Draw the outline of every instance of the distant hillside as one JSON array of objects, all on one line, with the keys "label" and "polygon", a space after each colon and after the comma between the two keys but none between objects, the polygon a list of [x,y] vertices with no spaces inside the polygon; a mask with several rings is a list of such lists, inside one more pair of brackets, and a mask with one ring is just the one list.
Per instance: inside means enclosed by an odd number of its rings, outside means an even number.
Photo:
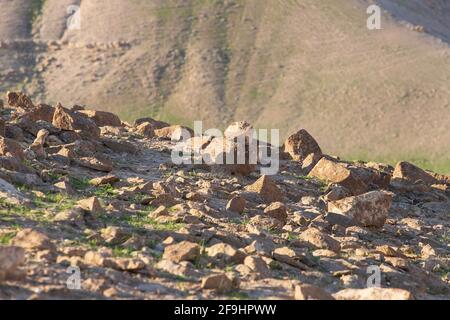
[{"label": "distant hillside", "polygon": [[[189,0],[0,0],[0,93],[13,89],[23,89],[38,99],[66,104],[76,101],[96,108],[115,111],[128,121],[146,115],[190,125],[192,120],[204,119],[207,126],[222,126],[230,121],[245,119],[259,127],[280,128],[284,136],[299,126],[305,128],[315,136],[325,151],[352,158],[391,161],[409,159],[425,167],[450,172],[450,89],[450,37],[449,2],[444,0],[376,0],[383,8],[382,31],[369,31],[366,27],[366,7],[373,1],[357,0],[231,0],[225,1]],[[69,5],[81,5],[81,30],[68,30],[66,22],[69,15],[66,10]],[[424,26],[425,33],[413,31],[415,25]]]}]

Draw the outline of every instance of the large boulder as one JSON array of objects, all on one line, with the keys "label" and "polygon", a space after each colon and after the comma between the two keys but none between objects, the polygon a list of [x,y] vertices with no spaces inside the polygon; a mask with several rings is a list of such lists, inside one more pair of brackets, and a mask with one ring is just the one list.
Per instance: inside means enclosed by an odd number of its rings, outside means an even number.
[{"label": "large boulder", "polygon": [[356,196],[345,198],[341,200],[329,202],[328,205],[328,211],[334,213],[341,214],[351,219],[354,224],[367,227],[382,227],[387,219],[392,202],[392,194],[385,191],[372,191],[367,193]]},{"label": "large boulder", "polygon": [[85,115],[74,112],[64,108],[59,104],[56,107],[53,118],[52,123],[54,126],[60,129],[70,131],[82,131],[86,135],[94,137],[98,137],[100,134],[100,130],[96,123]]},{"label": "large boulder", "polygon": [[338,184],[346,188],[354,195],[358,195],[363,193],[367,191],[368,187],[360,177],[352,170],[348,168],[345,164],[323,157],[314,167],[309,174],[310,178],[311,177],[317,178],[324,181]]}]

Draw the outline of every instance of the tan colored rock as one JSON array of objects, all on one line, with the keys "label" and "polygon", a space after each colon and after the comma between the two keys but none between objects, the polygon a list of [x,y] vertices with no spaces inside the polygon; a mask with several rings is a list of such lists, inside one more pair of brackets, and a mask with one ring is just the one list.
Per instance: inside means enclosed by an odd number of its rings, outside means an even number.
[{"label": "tan colored rock", "polygon": [[116,115],[110,112],[101,111],[95,110],[80,110],[77,112],[83,114],[86,116],[90,119],[94,121],[99,127],[108,126],[119,127],[123,124],[122,123],[119,117]]},{"label": "tan colored rock", "polygon": [[294,296],[295,300],[334,300],[333,296],[331,294],[324,290],[316,286],[308,284],[303,284],[295,286],[295,291]]},{"label": "tan colored rock", "polygon": [[309,155],[314,155],[314,160],[319,161],[322,154],[321,149],[315,139],[305,130],[301,129],[287,138],[284,144],[284,152],[289,153],[294,160],[303,162]]},{"label": "tan colored rock", "polygon": [[54,250],[55,248],[54,244],[51,241],[46,235],[38,231],[29,228],[19,231],[12,241],[12,244],[26,249],[47,250]]},{"label": "tan colored rock", "polygon": [[60,192],[67,195],[75,195],[76,193],[75,189],[72,186],[69,182],[64,180],[56,183],[54,185],[58,190]]},{"label": "tan colored rock", "polygon": [[437,179],[430,174],[426,172],[418,167],[408,162],[399,162],[396,166],[392,176],[395,180],[397,178],[405,180],[413,184],[421,181],[426,184],[430,185],[438,183]]},{"label": "tan colored rock", "polygon": [[11,275],[15,275],[19,266],[25,262],[25,252],[23,248],[15,246],[0,246],[0,284],[4,279],[8,279]]},{"label": "tan colored rock", "polygon": [[182,242],[172,245],[166,247],[164,251],[163,258],[172,261],[176,262],[185,261],[195,261],[199,257],[200,253],[200,247],[198,244],[186,241],[182,241]]},{"label": "tan colored rock", "polygon": [[137,133],[142,135],[145,137],[150,139],[154,137],[155,135],[155,128],[152,124],[148,122],[143,122],[145,123],[142,123],[136,127],[136,131]]},{"label": "tan colored rock", "polygon": [[100,214],[104,212],[104,209],[103,209],[99,199],[96,196],[86,199],[79,200],[77,203],[78,206],[84,210],[89,212],[93,214]]},{"label": "tan colored rock", "polygon": [[101,230],[100,229],[101,236],[104,240],[106,243],[116,245],[120,244],[126,241],[131,235],[127,232],[121,228],[113,226],[110,226]]},{"label": "tan colored rock", "polygon": [[294,250],[288,247],[279,247],[281,248],[276,248],[273,252],[273,258],[278,261],[285,263],[300,269],[303,270],[309,270],[309,267],[302,262],[303,257],[300,255]]},{"label": "tan colored rock", "polygon": [[79,130],[84,134],[93,137],[99,137],[100,133],[100,130],[96,123],[84,115],[76,113],[64,108],[59,104],[55,108],[52,124],[56,127],[63,130],[71,131],[75,131]]},{"label": "tan colored rock", "polygon": [[119,181],[121,179],[114,175],[107,175],[105,176],[99,177],[91,179],[89,182],[91,185],[95,186],[99,186],[109,184],[113,184]]},{"label": "tan colored rock", "polygon": [[344,199],[328,203],[328,211],[331,212],[344,215],[351,219],[354,224],[367,227],[382,227],[387,219],[392,200],[392,196],[390,193],[383,191],[372,191],[367,193],[352,197],[344,198]]},{"label": "tan colored rock", "polygon": [[332,295],[337,300],[414,300],[413,295],[408,291],[402,289],[392,288],[367,288],[363,289],[344,289]]},{"label": "tan colored rock", "polygon": [[311,245],[316,249],[325,249],[330,250],[334,252],[339,252],[341,248],[339,242],[330,236],[316,228],[311,227],[307,229],[300,234],[299,239],[309,243]]},{"label": "tan colored rock", "polygon": [[268,176],[262,176],[254,183],[244,188],[248,191],[253,192],[259,195],[266,203],[279,202],[283,202],[283,195],[281,191],[272,179]]},{"label": "tan colored rock", "polygon": [[113,151],[117,153],[126,153],[135,154],[139,151],[138,150],[132,143],[125,141],[120,141],[113,139],[106,138],[102,138],[101,140],[104,145]]},{"label": "tan colored rock", "polygon": [[281,202],[274,202],[264,209],[264,214],[270,217],[278,220],[282,222],[283,225],[287,223],[287,216],[288,218],[287,211],[285,205]]},{"label": "tan colored rock", "polygon": [[81,157],[83,158],[75,159],[75,161],[78,165],[98,171],[105,172],[111,172],[113,169],[113,164],[111,160],[105,158],[93,157]]},{"label": "tan colored rock", "polygon": [[155,130],[154,132],[155,136],[163,139],[167,139],[175,141],[181,141],[184,136],[186,140],[194,135],[194,132],[189,128],[178,125],[173,125],[175,126],[171,126],[160,129]]},{"label": "tan colored rock", "polygon": [[8,156],[16,158],[20,160],[21,161],[25,160],[25,155],[23,150],[20,144],[13,140],[8,138],[2,137],[0,137],[0,156]]},{"label": "tan colored rock", "polygon": [[136,120],[134,124],[136,127],[146,122],[150,123],[154,128],[155,129],[160,129],[171,126],[168,123],[156,120],[152,118],[147,117],[145,118],[141,118]]},{"label": "tan colored rock", "polygon": [[202,279],[201,288],[207,290],[214,290],[220,292],[228,292],[232,290],[234,286],[232,281],[227,275],[223,274],[216,274],[218,275],[214,275],[208,276]]},{"label": "tan colored rock", "polygon": [[244,261],[244,265],[248,267],[250,270],[258,274],[259,278],[267,278],[271,276],[271,272],[266,262],[261,258],[257,256],[247,256]]},{"label": "tan colored rock", "polygon": [[246,255],[243,251],[237,250],[230,245],[225,243],[219,243],[207,248],[206,249],[206,254],[213,259],[214,263],[217,263],[222,266],[225,266],[229,264],[239,264],[243,262],[246,256]]},{"label": "tan colored rock", "polygon": [[310,177],[314,177],[321,180],[331,183],[335,183],[341,185],[350,191],[354,195],[358,195],[363,193],[367,191],[368,189],[367,185],[351,170],[344,165],[338,162],[323,157],[314,167],[309,174]]},{"label": "tan colored rock", "polygon": [[202,155],[205,163],[211,166],[213,170],[222,171],[226,173],[246,176],[256,170],[257,156],[256,151],[252,160],[250,150],[245,143],[233,141],[225,138],[217,137],[212,140],[203,150]]},{"label": "tan colored rock", "polygon": [[241,122],[236,122],[227,127],[228,128],[224,131],[224,135],[225,139],[229,140],[233,140],[238,141],[240,137],[241,138],[248,144],[253,138],[254,129],[253,128],[251,124],[246,121],[239,121]]},{"label": "tan colored rock", "polygon": [[227,204],[226,209],[227,210],[239,213],[243,213],[245,209],[246,205],[246,200],[242,197],[238,196],[234,196]]}]

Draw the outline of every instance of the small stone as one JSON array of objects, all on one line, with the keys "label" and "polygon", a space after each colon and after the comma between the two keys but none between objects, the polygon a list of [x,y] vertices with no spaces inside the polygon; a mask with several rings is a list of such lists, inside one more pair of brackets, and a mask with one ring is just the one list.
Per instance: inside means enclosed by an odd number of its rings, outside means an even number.
[{"label": "small stone", "polygon": [[51,241],[46,235],[38,231],[29,228],[19,231],[12,241],[13,245],[22,247],[26,249],[37,250],[54,250],[55,248],[54,244]]},{"label": "small stone", "polygon": [[244,261],[244,265],[248,267],[249,269],[258,274],[259,278],[267,278],[271,276],[271,272],[267,265],[267,263],[261,258],[257,256],[247,256]]},{"label": "small stone", "polygon": [[242,214],[244,212],[246,204],[246,200],[242,197],[238,196],[234,196],[227,204],[226,209],[227,210]]},{"label": "small stone", "polygon": [[232,281],[227,275],[223,274],[216,274],[218,275],[214,275],[208,276],[202,279],[201,288],[207,290],[215,290],[222,293],[224,292],[228,292],[233,289],[233,283]]},{"label": "small stone", "polygon": [[195,261],[200,255],[200,247],[198,244],[186,241],[182,241],[182,242],[172,245],[166,247],[164,251],[163,258],[172,261],[176,262],[185,261]]},{"label": "small stone", "polygon": [[116,245],[120,244],[126,241],[131,235],[127,232],[121,228],[112,226],[108,226],[110,227],[105,228],[100,231],[101,235],[105,242],[109,244]]},{"label": "small stone", "polygon": [[9,278],[11,274],[15,274],[19,266],[25,262],[25,252],[23,248],[15,246],[0,246],[0,284],[3,279]]},{"label": "small stone", "polygon": [[315,228],[309,228],[300,234],[299,239],[307,242],[317,249],[325,249],[330,250],[334,252],[339,252],[341,248],[340,249],[340,244],[337,240]]},{"label": "small stone", "polygon": [[244,252],[237,250],[230,245],[225,243],[219,243],[205,249],[208,256],[212,258],[214,262],[220,265],[225,266],[231,263],[234,264],[239,264],[243,262],[246,256]]},{"label": "small stone", "polygon": [[295,300],[334,300],[333,296],[331,294],[324,290],[316,286],[307,284],[296,285],[294,296]]},{"label": "small stone", "polygon": [[264,209],[264,214],[272,218],[276,219],[280,221],[285,225],[287,222],[287,217],[288,217],[285,205],[283,203],[279,202],[274,202]]},{"label": "small stone", "polygon": [[245,190],[258,194],[266,203],[279,202],[283,201],[283,195],[281,191],[278,187],[269,176],[264,175],[251,185],[247,186]]},{"label": "small stone", "polygon": [[20,161],[24,161],[25,159],[25,155],[23,150],[19,143],[18,143],[14,140],[8,138],[2,137],[0,137],[0,156],[8,156],[16,158],[20,160]]},{"label": "small stone", "polygon": [[79,200],[77,203],[78,206],[84,210],[89,212],[93,214],[100,214],[104,212],[103,208],[98,198],[96,196],[86,199]]},{"label": "small stone", "polygon": [[122,125],[120,118],[116,115],[112,113],[103,111],[93,110],[80,110],[76,112],[84,115],[88,118],[93,121],[100,127],[106,126],[119,127]]},{"label": "small stone", "polygon": [[89,182],[91,185],[95,186],[99,186],[104,185],[111,184],[111,185],[119,181],[121,179],[114,175],[107,175],[105,176],[99,177],[91,179]]},{"label": "small stone", "polygon": [[99,171],[105,172],[109,172],[113,170],[113,164],[111,160],[105,158],[99,159],[101,158],[91,157],[85,157],[74,160],[80,166],[84,167]]},{"label": "small stone", "polygon": [[150,123],[149,122],[145,122],[136,127],[136,132],[139,134],[149,139],[153,138],[155,135],[155,130],[154,126]]}]

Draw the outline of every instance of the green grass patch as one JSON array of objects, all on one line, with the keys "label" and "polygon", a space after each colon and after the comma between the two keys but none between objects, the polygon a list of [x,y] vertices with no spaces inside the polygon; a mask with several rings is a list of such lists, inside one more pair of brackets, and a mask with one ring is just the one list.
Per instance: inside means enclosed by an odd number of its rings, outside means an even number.
[{"label": "green grass patch", "polygon": [[10,232],[12,233],[7,233],[0,236],[0,245],[9,245],[14,237],[15,237],[16,233],[17,232]]}]

